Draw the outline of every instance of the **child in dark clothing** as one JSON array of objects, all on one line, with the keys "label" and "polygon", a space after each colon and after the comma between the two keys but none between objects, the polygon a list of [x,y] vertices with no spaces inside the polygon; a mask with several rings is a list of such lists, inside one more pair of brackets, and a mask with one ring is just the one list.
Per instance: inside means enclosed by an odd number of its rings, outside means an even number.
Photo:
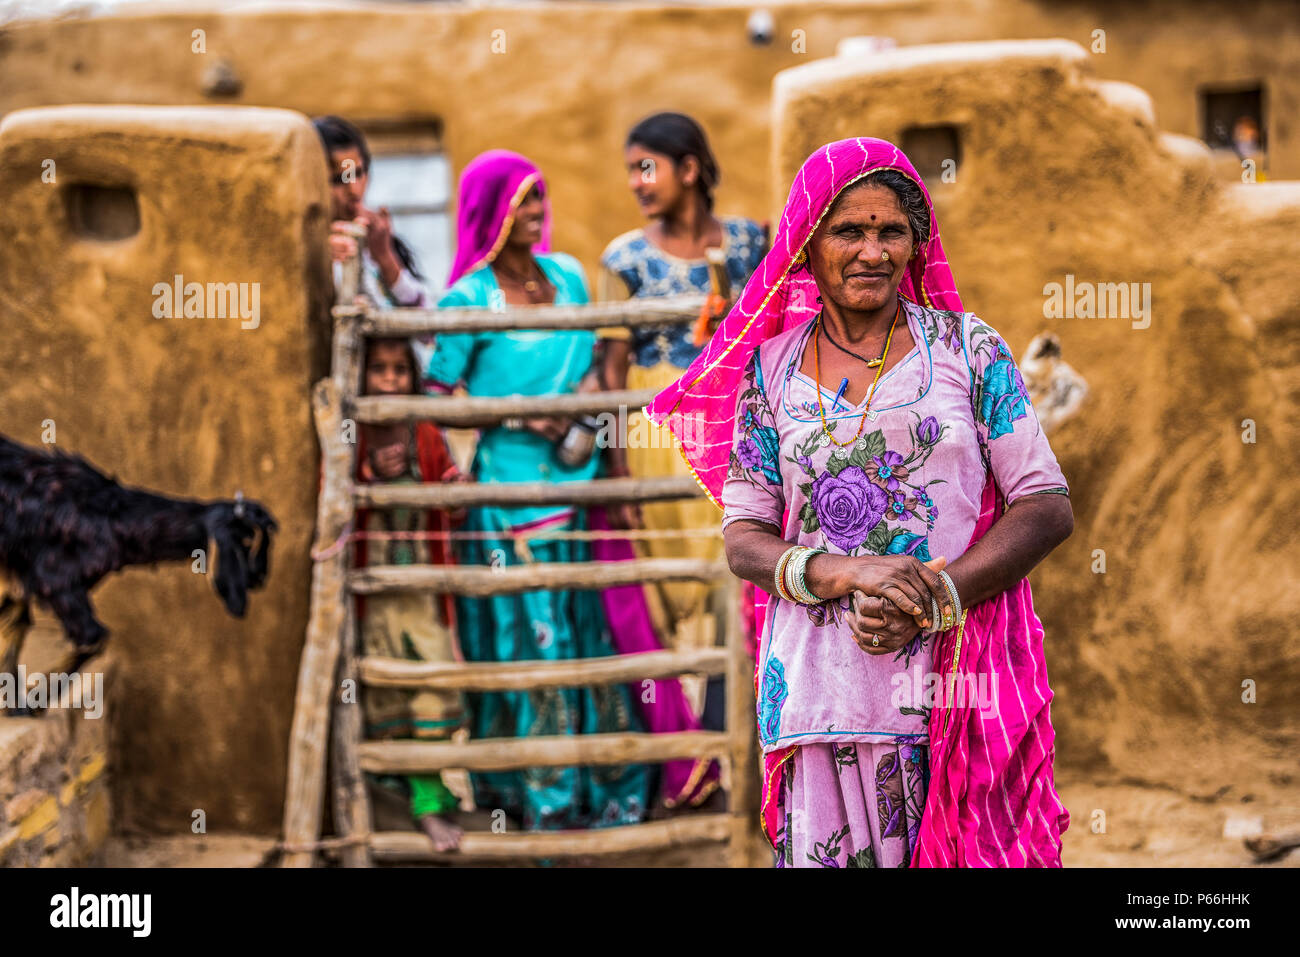
[{"label": "child in dark clothing", "polygon": [[[365,655],[447,662],[461,659],[455,632],[454,606],[451,596],[422,592],[401,592],[358,597],[358,612]],[[404,484],[469,480],[456,468],[438,426],[428,422],[361,426],[356,480],[367,483]],[[445,539],[420,535],[426,532],[445,532],[451,525],[446,511],[393,508],[359,511],[356,525],[362,532],[399,534],[359,538],[355,566],[375,565],[443,564],[451,562],[451,548]],[[367,737],[446,740],[464,721],[463,696],[453,691],[367,688],[363,700]],[[437,774],[408,776],[411,814],[439,852],[457,848],[462,832],[451,818],[459,803]],[[366,350],[363,393],[367,395],[404,395],[416,393],[416,367],[410,341],[405,339],[371,339]]]}]

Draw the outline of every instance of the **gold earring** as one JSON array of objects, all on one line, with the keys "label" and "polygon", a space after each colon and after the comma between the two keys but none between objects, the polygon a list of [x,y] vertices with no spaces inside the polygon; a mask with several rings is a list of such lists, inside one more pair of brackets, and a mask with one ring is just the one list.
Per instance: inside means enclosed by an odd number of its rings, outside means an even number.
[{"label": "gold earring", "polygon": [[807,260],[805,249],[801,248],[793,260],[795,266],[802,266]]}]

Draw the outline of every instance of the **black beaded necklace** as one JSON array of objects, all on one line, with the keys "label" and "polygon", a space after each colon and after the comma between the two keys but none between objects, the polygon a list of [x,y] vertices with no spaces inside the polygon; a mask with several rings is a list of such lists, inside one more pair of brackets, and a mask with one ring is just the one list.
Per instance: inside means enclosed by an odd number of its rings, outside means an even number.
[{"label": "black beaded necklace", "polygon": [[874,359],[868,359],[856,353],[849,350],[837,342],[831,335],[828,326],[823,321],[820,325],[821,330],[831,344],[842,352],[862,361],[870,368],[874,368],[882,364],[884,358],[883,353],[878,357]]}]

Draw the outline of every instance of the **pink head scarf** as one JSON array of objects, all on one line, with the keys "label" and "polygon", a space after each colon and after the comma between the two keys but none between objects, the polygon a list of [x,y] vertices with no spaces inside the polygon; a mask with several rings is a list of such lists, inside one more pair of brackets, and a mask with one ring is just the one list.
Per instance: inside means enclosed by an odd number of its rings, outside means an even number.
[{"label": "pink head scarf", "polygon": [[549,201],[540,169],[525,157],[509,150],[495,149],[480,154],[467,164],[461,174],[458,193],[456,254],[447,283],[448,288],[464,275],[487,262],[491,262],[504,244],[513,225],[515,211],[533,185],[538,185],[545,207],[541,241],[532,248],[535,253],[549,251],[551,222]]},{"label": "pink head scarf", "polygon": [[[956,628],[943,633],[936,643],[935,666],[964,672],[986,672],[998,677],[1001,706],[992,713],[935,707],[930,714],[931,774],[929,792],[911,862],[914,867],[981,866],[1060,866],[1060,837],[1070,819],[1053,786],[1054,739],[1041,624],[1033,610],[1028,581],[1023,579],[1007,591],[969,609],[960,647]],[[842,191],[874,170],[894,169],[919,185],[930,209],[930,236],[909,266],[898,291],[909,300],[940,310],[964,311],[941,242],[929,194],[912,164],[896,146],[878,138],[853,138],[826,144],[811,155],[796,174],[771,249],[710,341],[681,378],[656,396],[646,410],[651,419],[668,427],[681,441],[683,454],[702,487],[718,505],[732,447],[736,398],[745,368],[759,344],[816,315],[818,293],[812,274],[795,260]],[[762,823],[770,840],[777,833],[776,798],[786,761],[795,755],[798,745],[764,754]],[[971,545],[979,539],[1002,512],[1002,503],[990,473]],[[757,607],[761,635],[766,605]]]},{"label": "pink head scarf", "polygon": [[[743,373],[756,347],[793,326],[809,321],[816,313],[818,291],[810,271],[794,261],[842,191],[875,170],[893,169],[916,181],[931,206],[929,194],[912,164],[894,144],[876,138],[853,138],[826,144],[808,157],[794,178],[782,217],[767,255],[748,281],[740,297],[711,340],[679,380],[658,394],[645,410],[651,420],[670,429],[682,443],[682,451],[695,476],[715,504],[719,504],[731,449],[736,398]],[[962,311],[931,208],[930,237],[909,265],[899,291],[905,297],[938,309]]]}]

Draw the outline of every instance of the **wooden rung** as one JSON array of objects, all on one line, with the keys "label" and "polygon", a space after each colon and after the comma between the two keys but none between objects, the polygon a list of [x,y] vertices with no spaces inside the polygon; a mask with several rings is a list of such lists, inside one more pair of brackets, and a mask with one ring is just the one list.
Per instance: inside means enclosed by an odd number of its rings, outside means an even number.
[{"label": "wooden rung", "polygon": [[678,818],[641,824],[572,831],[535,832],[510,831],[499,833],[469,831],[465,833],[456,852],[436,853],[424,833],[399,831],[373,833],[368,841],[375,861],[396,862],[432,861],[454,863],[458,861],[553,858],[594,855],[606,856],[728,841],[731,815],[719,813],[702,813]]},{"label": "wooden rung", "polygon": [[370,687],[418,688],[436,690],[502,691],[601,685],[680,676],[684,674],[724,674],[728,664],[727,649],[718,647],[693,649],[656,651],[636,654],[556,661],[448,663],[421,662],[395,658],[371,656],[360,659],[361,682]]},{"label": "wooden rung", "polygon": [[487,505],[502,507],[526,505],[583,505],[659,501],[701,497],[705,494],[691,476],[664,476],[647,478],[609,478],[583,482],[459,483],[412,485],[359,485],[352,490],[359,508],[456,508]]},{"label": "wooden rung", "polygon": [[695,321],[705,300],[701,295],[638,299],[578,306],[569,305],[513,306],[506,312],[475,308],[371,310],[360,324],[360,332],[367,336],[492,331],[551,330],[592,330],[609,327],[671,326]]},{"label": "wooden rung", "polygon": [[448,427],[478,427],[494,425],[507,418],[550,415],[571,417],[581,415],[598,416],[607,412],[617,417],[621,407],[626,409],[624,416],[639,411],[655,397],[657,390],[647,389],[540,396],[473,397],[451,396],[363,396],[356,398],[354,419],[371,424],[389,424],[408,421],[432,421]]},{"label": "wooden rung", "polygon": [[533,563],[498,567],[429,565],[375,566],[350,571],[346,582],[354,594],[366,594],[426,590],[475,597],[543,590],[600,589],[621,585],[647,582],[724,580],[730,574],[725,562],[696,559],[634,559],[607,563]]},{"label": "wooden rung", "polygon": [[691,731],[659,734],[645,733],[606,733],[481,739],[464,742],[428,742],[412,740],[365,741],[358,744],[361,770],[373,773],[424,774],[451,768],[479,771],[509,770],[534,767],[560,767],[638,763],[656,763],[685,758],[717,758],[726,755],[731,740],[725,732]]}]

